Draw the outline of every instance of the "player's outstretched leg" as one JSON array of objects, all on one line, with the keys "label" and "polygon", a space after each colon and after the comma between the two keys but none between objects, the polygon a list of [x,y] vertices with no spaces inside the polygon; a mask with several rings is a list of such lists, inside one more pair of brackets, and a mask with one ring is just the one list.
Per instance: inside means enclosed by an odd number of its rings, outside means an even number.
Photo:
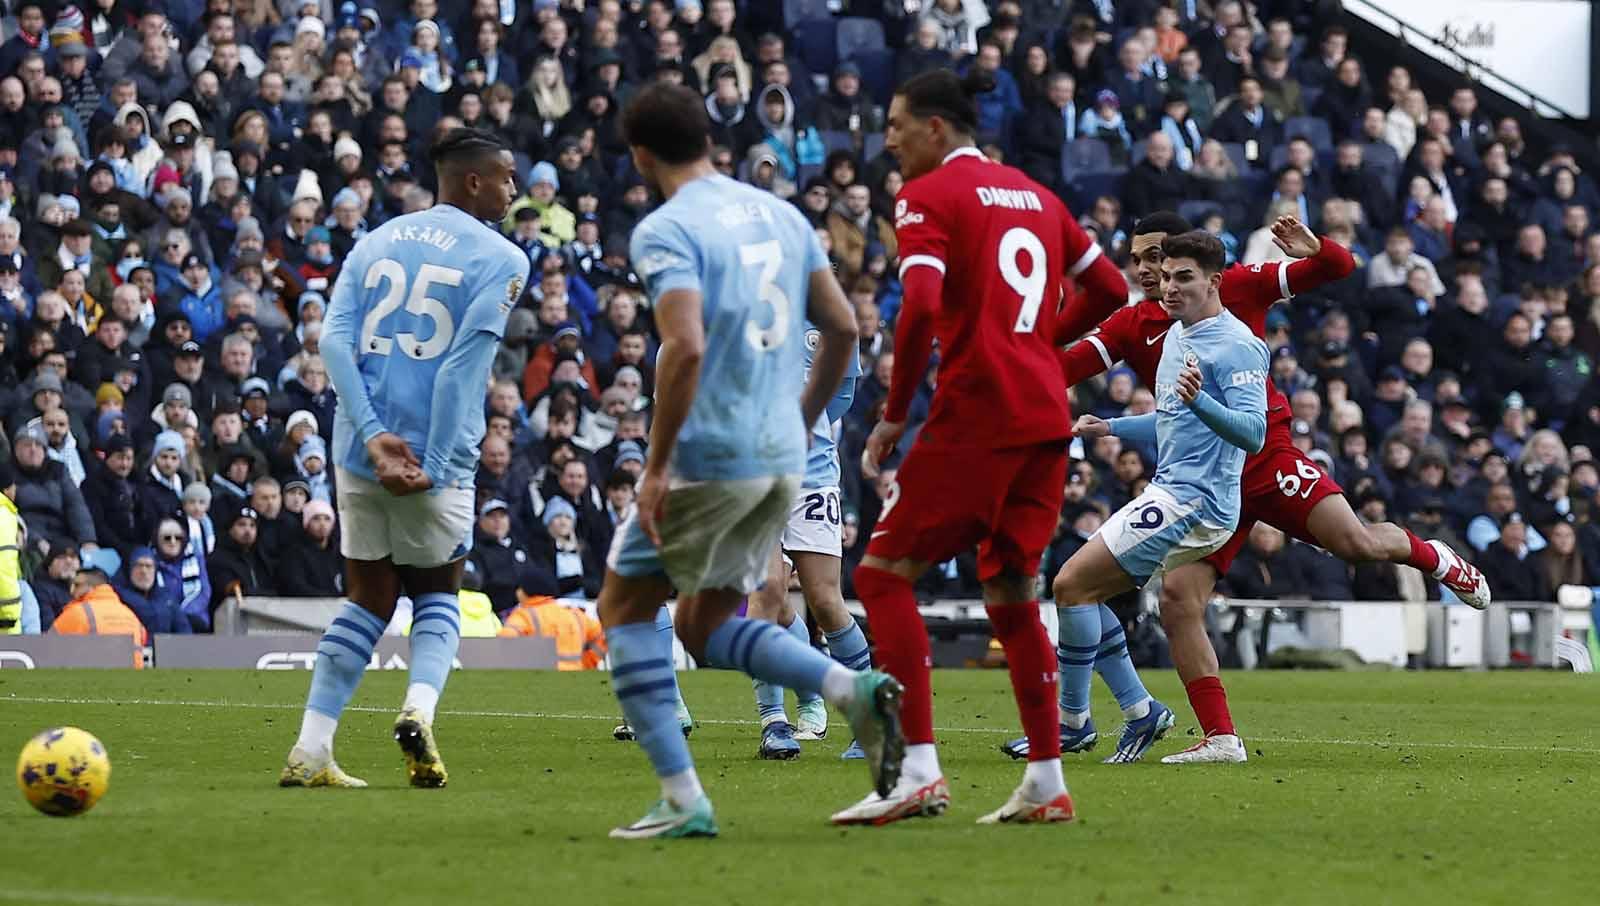
[{"label": "player's outstretched leg", "polygon": [[1365,524],[1357,517],[1344,496],[1334,493],[1317,503],[1305,520],[1306,528],[1318,544],[1346,562],[1393,562],[1411,566],[1439,581],[1470,606],[1480,610],[1487,608],[1492,596],[1488,582],[1480,570],[1439,540],[1425,541],[1407,529],[1392,523]]},{"label": "player's outstretched leg", "polygon": [[619,839],[638,839],[715,836],[718,831],[711,804],[699,781],[677,715],[679,699],[670,638],[658,631],[662,609],[645,602],[650,599],[659,602],[669,590],[662,579],[627,579],[612,572],[607,575],[599,606],[611,662],[613,693],[617,696],[627,723],[653,766],[661,785],[661,798],[646,815],[633,824],[613,829],[610,836]]},{"label": "player's outstretched leg", "polygon": [[448,774],[435,742],[433,730],[435,711],[459,647],[460,639],[458,594],[445,592],[427,592],[413,597],[413,617],[410,634],[410,665],[408,686],[402,710],[394,725],[394,737],[402,752],[410,784],[415,787],[438,788],[447,785]]},{"label": "player's outstretched leg", "polygon": [[1164,736],[1174,726],[1175,718],[1171,709],[1151,697],[1140,679],[1128,653],[1125,632],[1121,621],[1110,607],[1102,603],[1097,607],[1101,633],[1095,667],[1110,688],[1123,712],[1125,723],[1115,752],[1104,763],[1132,763],[1140,760],[1153,744]]},{"label": "player's outstretched leg", "polygon": [[1204,611],[1217,574],[1210,563],[1201,561],[1183,566],[1166,574],[1161,593],[1161,618],[1169,639],[1173,661],[1204,735],[1200,742],[1186,750],[1162,758],[1162,764],[1245,762],[1248,758],[1244,746],[1234,727],[1225,690],[1218,675],[1220,667],[1204,626]]},{"label": "player's outstretched leg", "polygon": [[726,590],[715,590],[685,597],[678,605],[691,613],[688,621],[679,624],[679,635],[694,654],[711,666],[740,670],[750,676],[791,688],[817,691],[845,715],[868,757],[868,765],[877,791],[887,793],[898,782],[905,747],[899,721],[902,687],[894,678],[876,671],[850,671],[772,623],[732,615],[738,596]]},{"label": "player's outstretched leg", "polygon": [[318,645],[316,662],[299,737],[288,757],[279,779],[280,786],[361,788],[367,785],[365,781],[346,775],[333,758],[333,738],[341,715],[362,678],[387,622],[354,602],[347,603],[325,632]]},{"label": "player's outstretched leg", "polygon": [[906,742],[905,757],[899,784],[885,793],[877,790],[858,803],[833,815],[833,823],[882,825],[906,818],[941,815],[949,805],[949,789],[938,762],[933,733],[931,690],[931,651],[926,629],[916,603],[911,580],[883,567],[891,565],[870,555],[854,573],[855,587],[866,609],[875,637],[879,666],[898,680],[904,688],[900,714]]}]

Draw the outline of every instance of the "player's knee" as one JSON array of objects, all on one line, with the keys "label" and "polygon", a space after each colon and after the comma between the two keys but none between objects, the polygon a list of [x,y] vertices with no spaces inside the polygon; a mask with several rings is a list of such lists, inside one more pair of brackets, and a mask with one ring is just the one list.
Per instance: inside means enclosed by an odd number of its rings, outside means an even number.
[{"label": "player's knee", "polygon": [[1164,585],[1159,596],[1159,609],[1163,626],[1169,629],[1199,622],[1203,617],[1206,600],[1183,593],[1169,585]]},{"label": "player's knee", "polygon": [[1358,522],[1340,527],[1328,541],[1328,550],[1337,557],[1348,562],[1370,562],[1384,559],[1384,550],[1379,540],[1370,528]]},{"label": "player's knee", "polygon": [[686,616],[680,614],[674,625],[674,630],[685,650],[697,663],[704,664],[706,647],[710,632],[708,628],[701,625],[701,621],[692,614]]},{"label": "player's knee", "polygon": [[1074,575],[1065,570],[1057,575],[1052,584],[1052,593],[1057,606],[1074,606],[1097,603],[1090,589]]}]

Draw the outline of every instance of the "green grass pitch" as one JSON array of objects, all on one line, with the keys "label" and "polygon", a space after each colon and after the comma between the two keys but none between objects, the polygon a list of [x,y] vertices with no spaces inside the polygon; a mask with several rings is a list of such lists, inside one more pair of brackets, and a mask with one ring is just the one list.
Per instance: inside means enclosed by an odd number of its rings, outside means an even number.
[{"label": "green grass pitch", "polygon": [[[70,820],[35,815],[15,791],[0,801],[0,903],[207,906],[254,904],[804,904],[1141,903],[1591,903],[1600,891],[1596,798],[1600,761],[1600,679],[1555,673],[1239,673],[1225,677],[1252,760],[1243,766],[1101,765],[1094,754],[1064,761],[1081,820],[1073,826],[979,828],[974,818],[1002,802],[1022,773],[995,748],[1014,732],[1015,713],[1003,671],[947,671],[934,677],[942,758],[955,800],[947,816],[877,829],[831,828],[826,816],[867,792],[865,767],[836,760],[849,739],[841,723],[793,763],[759,762],[750,686],[740,675],[703,671],[683,675],[686,697],[700,722],[691,744],[723,829],[721,839],[627,844],[606,839],[609,827],[634,819],[652,803],[657,789],[641,751],[609,737],[616,713],[605,673],[457,673],[442,703],[437,735],[452,776],[447,790],[409,790],[388,731],[404,687],[401,673],[370,674],[341,726],[337,752],[344,768],[374,784],[366,791],[279,790],[275,776],[296,732],[308,678],[307,673],[12,671],[0,673],[0,735],[8,761],[39,728],[69,723],[92,731],[107,744],[114,766],[110,792],[92,813]],[[1194,724],[1175,678],[1152,671],[1153,690],[1180,713],[1179,727],[1152,755],[1185,747]],[[1104,756],[1121,721],[1098,683],[1095,700]]]}]

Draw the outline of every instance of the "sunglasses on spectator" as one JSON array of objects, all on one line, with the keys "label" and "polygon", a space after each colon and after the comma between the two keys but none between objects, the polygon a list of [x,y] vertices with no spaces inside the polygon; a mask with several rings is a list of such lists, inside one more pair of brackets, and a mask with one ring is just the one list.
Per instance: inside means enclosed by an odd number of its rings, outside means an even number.
[{"label": "sunglasses on spectator", "polygon": [[184,540],[182,535],[176,534],[164,534],[158,537],[161,542],[180,541]]}]

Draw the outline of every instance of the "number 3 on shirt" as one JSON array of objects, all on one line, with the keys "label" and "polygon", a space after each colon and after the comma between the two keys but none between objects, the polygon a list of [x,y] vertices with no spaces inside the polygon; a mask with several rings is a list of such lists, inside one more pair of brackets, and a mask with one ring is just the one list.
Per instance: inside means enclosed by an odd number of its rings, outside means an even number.
[{"label": "number 3 on shirt", "polygon": [[748,266],[756,265],[760,267],[758,281],[760,299],[772,308],[773,316],[771,326],[763,330],[753,321],[747,321],[745,327],[746,340],[758,351],[770,351],[782,345],[787,338],[790,313],[790,299],[775,283],[781,269],[783,257],[782,247],[777,240],[740,245],[741,264]]},{"label": "number 3 on shirt", "polygon": [[[1034,329],[1048,281],[1045,248],[1036,234],[1026,228],[1016,227],[1007,231],[1001,239],[998,252],[1000,272],[1007,285],[1022,298],[1022,305],[1015,323],[1014,332],[1027,333]],[[1020,257],[1023,252],[1027,253],[1031,268],[1026,274],[1020,270]]]},{"label": "number 3 on shirt", "polygon": [[395,342],[399,343],[402,354],[417,360],[432,359],[447,351],[454,337],[455,327],[451,313],[444,303],[427,295],[432,284],[454,287],[461,285],[464,275],[461,270],[425,263],[419,268],[404,305],[408,312],[433,322],[434,329],[428,339],[419,341],[412,332],[398,332],[391,338],[377,334],[382,321],[399,308],[406,289],[407,280],[404,267],[395,259],[383,258],[372,262],[363,282],[364,288],[372,290],[387,280],[386,292],[363,320],[359,352],[385,356],[392,353]]}]

